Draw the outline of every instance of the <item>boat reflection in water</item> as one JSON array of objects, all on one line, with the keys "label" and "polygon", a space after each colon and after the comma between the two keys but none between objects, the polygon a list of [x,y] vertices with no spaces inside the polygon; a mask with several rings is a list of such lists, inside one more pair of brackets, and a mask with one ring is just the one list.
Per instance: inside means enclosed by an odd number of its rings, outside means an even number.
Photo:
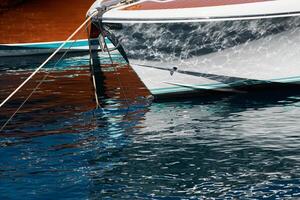
[{"label": "boat reflection in water", "polygon": [[[22,108],[5,129],[8,133],[15,133],[24,136],[23,131],[30,135],[66,132],[89,130],[98,126],[89,120],[94,117],[94,112],[102,112],[102,109],[112,109],[114,110],[123,109],[125,113],[131,107],[146,100],[142,100],[150,94],[128,66],[129,65],[118,65],[104,64],[101,70],[97,70],[97,78],[98,82],[97,94],[101,109],[95,110],[97,106],[96,101],[95,91],[89,64],[89,55],[75,54],[71,54],[61,61],[58,55],[46,68],[32,79],[7,105],[3,107],[0,115],[1,125],[11,116],[38,84],[42,79],[43,82],[34,93],[27,103]],[[30,56],[32,57],[6,58],[1,60],[0,87],[0,99],[4,100],[24,79],[28,77],[33,70],[45,59],[43,56]],[[87,116],[86,120],[81,119],[81,115]],[[107,58],[103,57],[102,63],[106,62]],[[70,122],[65,124],[65,120]],[[56,63],[60,61],[58,65]]]}]

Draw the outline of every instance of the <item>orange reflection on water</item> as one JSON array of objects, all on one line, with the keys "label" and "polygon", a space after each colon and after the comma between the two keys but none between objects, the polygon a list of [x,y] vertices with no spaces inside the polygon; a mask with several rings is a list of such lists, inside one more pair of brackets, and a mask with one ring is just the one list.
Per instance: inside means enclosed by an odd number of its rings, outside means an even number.
[{"label": "orange reflection on water", "polygon": [[[34,93],[26,104],[22,108],[6,129],[21,130],[27,127],[43,124],[52,123],[60,119],[74,117],[76,114],[94,109],[96,106],[89,68],[88,66],[77,69],[61,71],[59,70],[51,71],[43,83]],[[43,79],[46,74],[45,72],[41,72],[37,75],[13,97],[11,101],[1,109],[0,121],[3,121],[11,116],[31,92],[37,85],[39,81]],[[30,72],[26,71],[18,71],[16,72],[6,72],[0,74],[0,100],[3,101],[24,79],[30,75]]]},{"label": "orange reflection on water", "polygon": [[[46,79],[43,83],[34,93],[5,129],[11,134],[0,134],[3,137],[33,137],[54,134],[80,132],[97,128],[102,125],[97,122],[97,117],[90,113],[88,117],[81,117],[87,113],[92,112],[96,107],[95,94],[89,66],[84,66],[69,70],[58,70],[50,71]],[[103,65],[97,75],[102,82],[98,87],[101,107],[104,108],[125,109],[133,105],[140,104],[145,104],[145,97],[149,97],[150,93],[129,65]],[[47,72],[40,72],[23,88],[16,94],[8,104],[1,108],[0,119],[2,124],[9,118],[44,77]],[[0,101],[2,101],[26,78],[30,75],[30,71],[19,71],[0,73]],[[140,113],[142,114],[148,110],[142,109],[137,109],[123,115],[122,121],[139,121],[136,117]],[[114,103],[107,104],[107,100]],[[53,129],[48,127],[53,125]]]}]

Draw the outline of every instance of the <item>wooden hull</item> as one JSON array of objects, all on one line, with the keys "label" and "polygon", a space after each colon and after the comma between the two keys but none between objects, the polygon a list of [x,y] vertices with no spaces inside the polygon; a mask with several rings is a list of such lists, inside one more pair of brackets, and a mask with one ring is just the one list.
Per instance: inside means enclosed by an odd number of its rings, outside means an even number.
[{"label": "wooden hull", "polygon": [[[1,10],[0,15],[0,56],[17,56],[52,53],[59,45],[56,45],[67,39],[69,35],[73,33],[81,23],[85,20],[86,12],[94,1],[92,0],[53,0],[49,1],[31,0],[26,0],[22,1],[1,1],[0,6]],[[88,50],[88,44],[82,45],[82,41],[74,43],[71,51],[75,52]],[[89,32],[84,28],[74,38],[74,40],[79,40],[87,38]],[[69,48],[67,45],[62,52]]]},{"label": "wooden hull", "polygon": [[[63,41],[58,41],[60,42],[52,42],[32,43],[10,44],[6,44],[0,45],[0,57],[24,56],[28,56],[53,53],[57,48],[62,45]],[[59,53],[63,53],[67,51],[69,53],[74,53],[83,52],[88,53],[89,51],[89,41],[85,39],[81,40],[79,40],[67,42],[63,48]],[[99,48],[98,41],[97,39],[93,39],[90,41],[92,44],[90,49],[100,51],[101,49]]]}]

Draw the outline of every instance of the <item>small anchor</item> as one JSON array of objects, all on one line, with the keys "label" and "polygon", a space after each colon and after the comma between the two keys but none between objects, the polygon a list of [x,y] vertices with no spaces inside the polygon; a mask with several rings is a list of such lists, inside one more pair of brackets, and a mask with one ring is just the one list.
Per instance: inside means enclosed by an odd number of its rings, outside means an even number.
[{"label": "small anchor", "polygon": [[172,76],[177,69],[177,67],[173,67],[170,71],[170,75]]}]

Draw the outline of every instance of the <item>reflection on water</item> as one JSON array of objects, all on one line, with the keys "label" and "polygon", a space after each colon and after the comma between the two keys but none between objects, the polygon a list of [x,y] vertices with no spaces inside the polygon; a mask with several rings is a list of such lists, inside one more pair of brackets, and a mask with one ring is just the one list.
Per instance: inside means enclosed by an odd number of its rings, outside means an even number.
[{"label": "reflection on water", "polygon": [[[84,58],[77,62],[76,58],[69,58],[59,66],[48,65],[45,69],[51,72],[43,84],[0,135],[0,199],[167,199],[281,199],[300,198],[300,137],[298,133],[300,114],[300,93],[298,89],[285,91],[279,90],[219,97],[202,97],[195,99],[150,104],[148,100],[140,97],[148,95],[144,88],[135,80],[127,66],[104,67],[102,71],[106,91],[101,98],[104,109],[95,109],[95,98],[88,65],[88,59]],[[2,63],[0,77],[0,100],[4,99],[31,71],[41,61],[32,59],[30,64],[25,63],[20,67]],[[0,122],[3,123],[31,91],[31,89],[45,76],[45,70],[33,79],[0,113]],[[118,73],[126,73],[127,77],[118,79]],[[119,83],[125,84],[121,90]]]},{"label": "reflection on water", "polygon": [[[65,132],[70,132],[94,129],[94,124],[80,119],[78,121],[78,116],[83,115],[94,116],[94,110],[97,106],[95,93],[89,66],[89,55],[73,55],[56,64],[59,60],[60,56],[47,65],[43,71],[39,73],[23,88],[12,99],[8,104],[3,107],[0,116],[1,127],[5,122],[16,110],[42,79],[46,78],[38,88],[30,99],[16,116],[12,122],[4,129],[8,133],[24,132],[29,135],[36,135],[58,133],[57,129],[61,129]],[[97,71],[97,75],[101,81],[101,87],[97,88],[102,107],[113,109],[122,109],[126,110],[130,109],[131,105],[139,105],[143,98],[149,95],[148,91],[135,75],[128,65],[113,65],[103,64],[102,69]],[[35,68],[44,61],[45,57],[20,57],[19,59],[13,58],[9,58],[1,59],[0,68],[0,99],[2,101],[30,75]],[[101,63],[108,63],[108,58],[103,56]],[[67,119],[74,123],[63,123]],[[121,78],[120,74],[124,75]]]},{"label": "reflection on water", "polygon": [[[13,98],[7,105],[2,108],[0,118],[1,126],[15,111],[37,85],[47,75],[46,79],[16,116],[12,122],[8,124],[5,130],[12,133],[23,132],[30,135],[34,135],[33,132],[37,134],[41,131],[52,133],[52,132],[56,133],[57,126],[59,127],[67,132],[71,131],[70,127],[66,124],[60,123],[62,119],[68,118],[77,121],[77,112],[90,110],[96,107],[95,103],[93,90],[90,79],[89,66],[71,66],[64,70],[59,69],[64,66],[58,66],[57,68],[53,68],[52,63],[36,76],[18,93]],[[31,63],[23,61],[24,65],[16,69],[16,65],[11,68],[5,64],[0,67],[3,69],[9,68],[9,70],[3,70],[0,74],[0,100],[2,101],[22,82],[32,73],[32,69],[41,63],[33,58]],[[79,122],[77,122],[77,126],[85,127],[85,125]],[[55,127],[46,126],[46,124],[53,124]],[[27,64],[31,67],[26,68]],[[50,74],[46,75],[48,71]]]},{"label": "reflection on water", "polygon": [[[35,56],[5,57],[1,57],[0,62],[0,72],[19,70],[25,69],[27,70],[31,69],[35,69],[37,67],[45,60],[50,56],[46,54],[44,55]],[[54,66],[56,70],[67,70],[75,66],[76,67],[81,66],[85,66],[89,64],[89,55],[86,53],[76,53],[68,54],[70,53],[62,54],[64,53],[60,53],[55,56],[50,61],[46,66],[47,69],[53,69]],[[58,65],[55,65],[62,57],[64,58],[62,62],[61,63],[60,61]]]}]

